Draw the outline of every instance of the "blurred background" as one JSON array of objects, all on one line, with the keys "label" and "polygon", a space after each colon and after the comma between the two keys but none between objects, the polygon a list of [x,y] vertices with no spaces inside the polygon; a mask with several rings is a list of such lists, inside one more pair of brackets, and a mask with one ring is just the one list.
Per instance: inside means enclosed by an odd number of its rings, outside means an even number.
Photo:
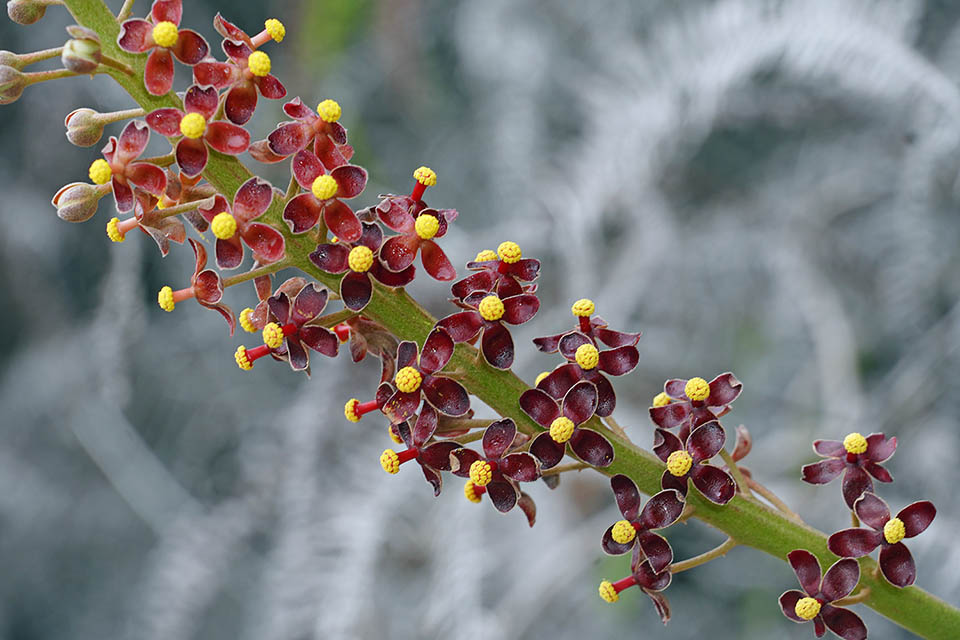
[{"label": "blurred background", "polygon": [[[287,40],[265,46],[291,98],[339,100],[358,161],[372,174],[361,205],[374,204],[376,194],[409,190],[413,168],[426,163],[440,174],[429,203],[459,209],[460,218],[442,244],[457,265],[509,238],[543,261],[539,318],[513,332],[518,345],[569,327],[571,301],[587,295],[615,328],[643,331],[639,369],[617,382],[619,421],[639,445],[653,440],[646,409],[666,378],[735,372],[746,389],[724,424],[747,424],[755,441],[746,465],[814,525],[828,533],[850,525],[838,482],[823,489],[800,483],[800,465],[815,460],[810,441],[881,430],[901,442],[888,467],[898,481],[880,489],[894,511],[917,499],[932,499],[940,510],[932,528],[911,543],[922,587],[960,605],[956,458],[960,448],[955,389],[960,371],[960,181],[960,4],[943,0],[516,1],[356,0],[350,2],[186,3],[184,25],[202,31],[222,58],[211,22],[216,10],[253,34],[270,15],[287,23]],[[376,460],[388,443],[381,419],[348,424],[341,415],[346,398],[373,394],[379,363],[315,357],[312,380],[266,360],[246,374],[234,365],[233,350],[251,336],[228,337],[221,317],[187,302],[168,315],[155,304],[159,287],[186,287],[193,266],[190,249],[177,246],[165,260],[141,233],[116,246],[104,234],[111,198],[87,225],[62,223],[48,201],[62,184],[83,179],[100,146],[76,149],[63,137],[62,117],[80,105],[106,112],[134,106],[109,80],[97,77],[35,86],[0,112],[0,298],[5,312],[0,317],[0,639],[111,638],[146,640],[502,637],[507,638],[808,638],[812,630],[783,619],[776,597],[797,584],[786,563],[746,548],[676,578],[668,593],[675,618],[663,628],[645,596],[631,589],[612,607],[596,597],[599,580],[627,575],[628,559],[604,557],[599,537],[619,516],[606,479],[590,472],[565,478],[556,492],[534,485],[539,523],[467,502],[455,477],[438,500],[413,467],[387,477]],[[63,43],[67,12],[52,6],[42,22],[25,28],[0,20],[0,48],[22,53]],[[698,554],[723,540],[721,534],[693,521],[668,531],[678,559]],[[437,316],[450,313],[446,286],[421,277],[412,290]],[[515,371],[529,380],[558,361],[529,347],[518,349]],[[261,140],[281,118],[281,102],[264,101],[248,128]],[[863,607],[856,607],[876,639],[913,637]],[[252,287],[239,286],[226,299],[238,311],[255,300]],[[285,186],[286,163],[262,168],[262,175]],[[134,15],[146,16],[150,3],[137,1]]]}]

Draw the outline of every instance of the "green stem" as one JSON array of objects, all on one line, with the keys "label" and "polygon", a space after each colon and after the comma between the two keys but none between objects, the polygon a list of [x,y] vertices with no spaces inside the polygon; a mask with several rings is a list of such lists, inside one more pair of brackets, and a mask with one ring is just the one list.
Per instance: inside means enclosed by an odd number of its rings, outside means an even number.
[{"label": "green stem", "polygon": [[58,57],[62,54],[63,46],[34,52],[26,54],[21,54],[18,56],[20,65],[20,69],[34,63]]},{"label": "green stem", "polygon": [[65,69],[58,69],[46,71],[28,73],[24,75],[26,79],[24,87],[50,80],[72,77],[108,73],[99,67],[90,74],[81,74]]},{"label": "green stem", "polygon": [[712,560],[725,555],[728,551],[737,546],[737,542],[732,538],[727,538],[721,545],[709,551],[689,559],[671,564],[670,569],[671,573],[676,574],[704,564]]},{"label": "green stem", "polygon": [[118,14],[116,19],[118,23],[121,23],[128,19],[132,12],[133,7],[135,0],[124,0],[124,3],[121,8]]},{"label": "green stem", "polygon": [[223,287],[227,287],[242,283],[264,275],[270,275],[291,265],[285,259],[280,261],[239,274],[222,279]]},{"label": "green stem", "polygon": [[[200,208],[213,206],[214,201],[214,197],[189,202],[169,207],[158,211],[158,217],[164,218],[174,216]],[[157,166],[167,166],[167,165],[157,163]],[[150,162],[151,158],[143,161]]]},{"label": "green stem", "polygon": [[568,463],[570,464],[558,465],[542,472],[542,476],[556,475],[562,473],[572,471],[577,471],[585,469],[592,468],[591,466],[585,463]]},{"label": "green stem", "polygon": [[115,59],[105,55],[101,56],[100,64],[112,68],[128,75],[133,75],[134,71],[131,67]]},{"label": "green stem", "polygon": [[739,490],[742,494],[748,497],[752,496],[749,486],[739,468],[729,452],[727,452],[725,448],[720,450],[720,456],[723,459],[735,480]]}]

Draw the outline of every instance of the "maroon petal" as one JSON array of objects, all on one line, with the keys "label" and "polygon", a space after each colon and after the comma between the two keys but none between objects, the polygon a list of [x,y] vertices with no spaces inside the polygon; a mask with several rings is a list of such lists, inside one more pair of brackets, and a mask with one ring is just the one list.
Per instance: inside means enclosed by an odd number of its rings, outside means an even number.
[{"label": "maroon petal", "polygon": [[606,328],[595,328],[593,334],[595,337],[609,347],[615,348],[628,345],[633,346],[637,344],[641,336],[641,333],[629,333],[611,330]]},{"label": "maroon petal", "polygon": [[658,428],[655,431],[655,437],[653,451],[663,462],[666,462],[670,454],[684,448],[683,443],[674,433]]},{"label": "maroon petal", "polygon": [[392,237],[386,240],[381,249],[380,256],[383,260],[387,268],[392,271],[399,272],[411,265],[420,246],[420,241],[418,237],[414,235],[401,235]]},{"label": "maroon petal", "polygon": [[134,208],[135,201],[133,193],[129,186],[122,182],[119,176],[113,176],[111,181],[112,191],[115,201],[117,212],[124,213],[129,211]]},{"label": "maroon petal", "polygon": [[668,489],[672,489],[678,491],[682,496],[686,496],[688,491],[688,480],[687,476],[679,477],[674,476],[666,469],[661,476],[661,488],[665,490]]},{"label": "maroon petal", "polygon": [[278,323],[282,325],[287,323],[289,319],[290,309],[290,302],[289,298],[285,292],[281,291],[278,294],[268,298],[267,302],[271,313],[275,318]]},{"label": "maroon petal", "polygon": [[432,485],[435,497],[439,496],[442,490],[442,474],[427,464],[421,464],[420,467],[428,483]]},{"label": "maroon petal", "polygon": [[243,240],[253,251],[257,260],[264,264],[270,264],[283,258],[285,251],[285,242],[281,233],[272,227],[258,222],[248,223],[241,235]]},{"label": "maroon petal", "polygon": [[219,11],[214,18],[213,24],[218,33],[227,39],[234,40],[240,43],[245,43],[252,46],[249,36],[245,32],[235,25],[223,18]]},{"label": "maroon petal", "polygon": [[166,21],[171,22],[176,25],[179,25],[182,17],[182,0],[155,0],[152,5],[151,10],[151,15],[155,23]]},{"label": "maroon petal", "polygon": [[668,571],[664,571],[660,573],[655,573],[647,560],[638,565],[634,570],[634,575],[638,585],[654,591],[661,591],[667,588],[672,580],[672,574]]},{"label": "maroon petal", "polygon": [[406,286],[415,279],[415,267],[412,265],[406,269],[398,273],[391,272],[377,259],[372,266],[370,272],[378,281],[387,286],[393,288]]},{"label": "maroon petal", "polygon": [[346,307],[354,311],[360,311],[368,304],[372,296],[372,285],[368,273],[360,273],[351,271],[342,278],[340,285],[340,295],[343,302]]},{"label": "maroon petal", "polygon": [[548,429],[551,424],[560,414],[560,410],[555,400],[548,394],[544,391],[540,389],[529,389],[520,396],[519,403],[522,410],[531,418],[540,425]]},{"label": "maroon petal", "polygon": [[742,383],[731,373],[727,372],[716,377],[709,384],[710,392],[705,404],[709,406],[722,406],[732,403],[740,394],[742,390]]},{"label": "maroon petal", "polygon": [[856,558],[864,556],[870,553],[881,544],[883,533],[863,528],[850,528],[832,534],[828,539],[828,547],[831,552],[839,556],[849,558]]},{"label": "maroon petal", "polygon": [[565,445],[557,443],[551,438],[549,432],[543,432],[533,439],[529,451],[540,461],[542,469],[549,469],[556,465],[563,459],[565,452]]},{"label": "maroon petal", "polygon": [[355,197],[363,191],[367,181],[367,172],[361,167],[354,165],[344,165],[333,169],[330,174],[332,178],[336,181],[338,188],[336,195],[337,198],[348,199]]},{"label": "maroon petal", "polygon": [[420,357],[420,370],[424,373],[431,374],[443,368],[449,361],[453,354],[454,348],[454,342],[448,333],[442,329],[435,327],[428,336],[423,346]]},{"label": "maroon petal", "polygon": [[411,432],[412,442],[413,446],[419,449],[431,438],[436,430],[438,423],[438,418],[436,412],[432,407],[424,406]]},{"label": "maroon petal", "polygon": [[287,352],[291,368],[295,371],[301,371],[306,370],[309,365],[309,353],[301,343],[299,339],[296,339],[293,335],[286,339]]},{"label": "maroon petal", "polygon": [[127,180],[142,190],[154,195],[159,198],[163,195],[166,189],[167,181],[166,175],[163,170],[154,165],[145,163],[134,163],[127,166],[126,175]]},{"label": "maroon petal", "polygon": [[847,506],[852,509],[857,499],[866,492],[873,492],[873,484],[869,475],[861,467],[848,467],[845,472],[842,481],[842,493]]},{"label": "maroon petal", "polygon": [[658,407],[650,407],[649,412],[652,421],[660,427],[667,429],[676,427],[685,423],[690,418],[690,407],[688,403],[682,402],[673,402],[673,403]]},{"label": "maroon petal", "polygon": [[300,186],[306,190],[310,190],[314,181],[320,176],[326,174],[322,164],[315,154],[308,150],[300,150],[294,156],[291,161],[291,171]]},{"label": "maroon petal", "polygon": [[519,489],[512,484],[507,482],[492,482],[487,485],[486,489],[492,503],[497,510],[505,513],[509,511],[516,505],[519,498]]},{"label": "maroon petal", "polygon": [[467,342],[475,337],[483,326],[483,322],[479,313],[475,311],[462,311],[464,312],[455,313],[444,318],[437,322],[437,326],[443,328],[451,337],[455,343]]},{"label": "maroon petal", "polygon": [[415,365],[417,361],[419,351],[416,343],[411,341],[403,341],[398,345],[397,350],[396,366],[398,370],[405,367]]},{"label": "maroon petal", "polygon": [[201,303],[208,305],[215,305],[222,299],[223,293],[223,284],[217,272],[210,270],[204,270],[197,275],[193,287],[196,299]]},{"label": "maroon petal", "polygon": [[871,462],[866,462],[863,467],[868,473],[880,482],[889,483],[893,481],[893,477],[887,469],[877,463]]},{"label": "maroon petal", "polygon": [[592,344],[592,341],[585,334],[575,331],[562,335],[558,346],[560,353],[569,360],[574,360],[577,349],[581,346],[587,344]]},{"label": "maroon petal", "polygon": [[784,615],[791,620],[798,623],[804,623],[809,621],[801,618],[795,613],[796,603],[802,598],[807,595],[797,590],[790,590],[785,592],[780,596],[779,601]]},{"label": "maroon petal", "polygon": [[911,538],[923,532],[932,522],[936,514],[936,509],[930,501],[919,501],[911,504],[900,511],[896,516],[904,523],[905,529],[905,538]]},{"label": "maroon petal", "polygon": [[243,249],[239,235],[235,235],[227,240],[217,238],[215,248],[217,264],[219,268],[228,270],[237,268],[242,263],[243,257]]},{"label": "maroon petal", "polygon": [[591,418],[596,410],[598,401],[597,387],[589,381],[584,380],[577,383],[570,388],[564,396],[562,403],[562,413],[578,426]]},{"label": "maroon petal", "polygon": [[534,501],[531,496],[522,491],[521,490],[517,505],[523,512],[527,519],[529,527],[533,527],[536,520],[536,506]]},{"label": "maroon petal", "polygon": [[462,477],[469,478],[469,472],[470,468],[475,461],[481,459],[480,454],[472,449],[466,448],[458,448],[450,453],[451,472],[455,475]]},{"label": "maroon petal", "polygon": [[489,292],[493,287],[496,277],[491,271],[482,271],[470,275],[455,283],[451,287],[451,291],[454,296],[460,299],[464,298],[474,291],[480,291]]},{"label": "maroon petal", "polygon": [[420,395],[419,391],[411,393],[405,393],[397,390],[384,405],[382,410],[394,424],[408,419],[415,414],[420,402]]},{"label": "maroon petal", "polygon": [[339,340],[333,332],[323,327],[317,326],[304,326],[299,331],[299,335],[302,342],[310,348],[326,356],[333,357],[337,356],[339,345]]},{"label": "maroon petal", "polygon": [[536,480],[540,477],[540,467],[539,463],[535,457],[529,453],[525,452],[518,452],[509,454],[503,457],[499,464],[500,471],[506,476],[519,482],[532,482]]},{"label": "maroon petal", "polygon": [[805,465],[802,468],[802,477],[803,481],[813,484],[825,484],[830,482],[840,475],[846,466],[844,459],[832,458],[818,462]]},{"label": "maroon petal", "polygon": [[653,495],[644,507],[639,516],[639,522],[643,528],[648,530],[665,528],[675,523],[682,513],[684,506],[684,502],[681,495],[674,490],[667,489]]},{"label": "maroon petal", "polygon": [[612,536],[612,532],[614,525],[610,525],[604,533],[601,540],[601,546],[604,552],[609,555],[621,555],[632,550],[636,543],[634,539],[627,543],[619,543],[614,540]]},{"label": "maroon petal", "polygon": [[292,232],[296,234],[303,233],[310,230],[318,223],[324,208],[311,193],[303,193],[290,200],[285,207],[282,218],[288,223]]},{"label": "maroon petal", "polygon": [[642,499],[638,489],[633,480],[627,476],[622,474],[616,474],[611,479],[611,487],[614,493],[615,499],[623,517],[627,520],[632,521],[636,520],[641,507]]},{"label": "maroon petal", "polygon": [[233,215],[243,222],[247,222],[258,217],[267,210],[273,199],[273,189],[269,182],[255,176],[243,183],[234,196],[233,205]]},{"label": "maroon petal", "polygon": [[532,319],[537,312],[540,306],[540,302],[536,295],[524,294],[510,297],[502,300],[505,310],[502,320],[510,324],[522,324]]},{"label": "maroon petal", "polygon": [[867,436],[867,449],[864,455],[868,459],[877,463],[883,462],[891,457],[895,452],[897,445],[897,438],[893,437],[886,439],[883,433],[873,433]]},{"label": "maroon petal", "polygon": [[326,168],[331,170],[343,165],[347,164],[349,159],[352,155],[352,148],[347,145],[338,146],[329,136],[321,133],[315,136],[314,151]]},{"label": "maroon petal", "polygon": [[845,640],[866,640],[867,636],[867,629],[861,619],[856,614],[849,610],[841,607],[836,607],[826,603],[822,608],[819,616],[827,627],[834,633]]},{"label": "maroon petal", "polygon": [[422,264],[429,275],[435,279],[441,281],[446,281],[453,280],[456,276],[456,271],[443,251],[436,243],[431,240],[425,240],[420,243]]},{"label": "maroon petal", "polygon": [[909,550],[901,541],[893,545],[884,545],[879,554],[879,563],[881,571],[886,579],[893,585],[901,588],[912,585],[916,578],[916,568],[915,563]]},{"label": "maroon petal", "polygon": [[149,142],[150,132],[148,127],[144,121],[138,120],[133,120],[128,123],[122,131],[116,144],[116,152],[115,158],[121,164],[125,164],[139,156],[144,150]]},{"label": "maroon petal", "polygon": [[846,452],[842,442],[834,440],[815,440],[813,443],[813,448],[816,453],[824,457],[841,458],[845,458]]},{"label": "maroon petal", "polygon": [[217,121],[209,124],[204,137],[205,141],[216,151],[229,155],[238,155],[246,151],[250,143],[250,135],[246,130],[234,124],[223,121]]},{"label": "maroon petal", "polygon": [[336,198],[323,204],[323,218],[328,229],[344,242],[356,242],[362,235],[362,225],[351,208]]},{"label": "maroon petal", "polygon": [[860,568],[858,562],[850,557],[836,561],[824,574],[820,588],[822,595],[827,602],[833,602],[849,595],[857,585],[860,577]]},{"label": "maroon petal", "polygon": [[453,416],[461,416],[469,412],[469,397],[462,385],[452,379],[440,376],[428,375],[424,380],[422,387],[427,400],[442,413]]},{"label": "maroon petal", "polygon": [[535,280],[538,276],[540,268],[540,264],[539,260],[533,259],[522,259],[517,262],[509,265],[509,273],[523,281],[530,281]]},{"label": "maroon petal", "polygon": [[193,139],[184,137],[176,144],[175,154],[178,166],[185,175],[192,177],[199,175],[205,167],[208,160],[208,153],[207,148],[202,139]]},{"label": "maroon petal", "polygon": [[787,557],[789,563],[793,569],[801,586],[808,596],[813,597],[817,595],[820,589],[821,579],[821,570],[819,562],[813,554],[805,550],[799,549],[790,552]]},{"label": "maroon petal", "polygon": [[209,52],[209,46],[205,39],[198,33],[190,29],[180,29],[178,33],[178,38],[176,43],[172,49],[173,53],[180,62],[187,65],[195,65],[205,58]]},{"label": "maroon petal", "polygon": [[297,294],[293,302],[291,316],[291,321],[298,326],[302,325],[312,320],[322,313],[328,298],[328,293],[326,289],[319,288],[315,283],[309,283]]},{"label": "maroon petal", "polygon": [[508,418],[491,423],[483,433],[482,443],[484,454],[488,460],[495,460],[501,458],[512,444],[517,432],[516,425],[512,419]]},{"label": "maroon petal", "polygon": [[689,475],[695,487],[709,500],[717,504],[725,504],[733,498],[736,492],[736,484],[732,477],[725,471],[712,465],[700,464],[694,466]]},{"label": "maroon petal", "polygon": [[[312,131],[308,126],[298,122],[284,123],[268,135],[267,139],[270,150],[280,156],[288,156],[305,147],[312,135]],[[232,117],[231,121],[236,121]]]},{"label": "maroon petal", "polygon": [[180,135],[180,123],[184,114],[179,109],[171,108],[163,108],[152,111],[144,117],[148,127],[158,134],[166,136],[175,136]]},{"label": "maroon petal", "polygon": [[633,346],[629,345],[599,352],[599,358],[598,369],[610,375],[617,376],[625,375],[634,369],[637,365],[639,361],[639,351]]},{"label": "maroon petal", "polygon": [[232,84],[238,69],[235,65],[214,61],[207,61],[196,64],[193,68],[193,78],[196,83],[202,85],[211,85],[218,89],[222,89]]},{"label": "maroon petal", "polygon": [[554,398],[558,399],[562,398],[571,387],[581,379],[580,368],[574,364],[566,364],[555,369],[538,384],[537,388],[544,391]]},{"label": "maroon petal", "polygon": [[660,535],[648,531],[644,531],[637,534],[638,542],[646,557],[650,564],[651,569],[656,573],[662,572],[668,568],[673,559],[673,553],[670,544]]},{"label": "maroon petal", "polygon": [[286,95],[286,91],[285,87],[278,78],[271,74],[264,76],[253,79],[262,96],[269,99],[283,99]]},{"label": "maroon petal", "polygon": [[152,37],[152,32],[154,25],[146,20],[140,19],[130,19],[123,22],[121,26],[117,42],[119,47],[123,50],[132,53],[142,53],[150,49],[155,46]]},{"label": "maroon petal", "polygon": [[164,95],[171,90],[174,78],[174,70],[173,57],[169,50],[156,46],[150,53],[145,66],[144,81],[148,92],[155,96]]},{"label": "maroon petal", "polygon": [[539,350],[545,353],[554,353],[558,351],[560,338],[561,339],[564,334],[554,334],[556,335],[541,337],[533,339],[533,342],[538,349]]},{"label": "maroon petal", "polygon": [[492,367],[503,370],[508,369],[512,366],[514,358],[514,344],[509,330],[500,323],[488,323],[481,338],[481,351],[485,359]]},{"label": "maroon petal", "polygon": [[423,449],[419,457],[422,462],[436,469],[443,471],[450,471],[450,455],[453,451],[462,447],[460,444],[452,441],[444,441],[435,443]]},{"label": "maroon petal", "polygon": [[614,455],[614,449],[608,440],[601,434],[591,429],[576,428],[569,442],[574,453],[582,460],[593,466],[600,467],[606,467],[613,463]]},{"label": "maroon petal", "polygon": [[665,382],[664,386],[664,390],[670,398],[681,399],[686,399],[685,391],[686,379],[670,379]]},{"label": "maroon petal", "polygon": [[693,459],[694,464],[698,464],[711,458],[718,454],[725,444],[725,431],[717,421],[712,421],[698,427],[692,431],[687,441],[686,447]]},{"label": "maroon petal", "polygon": [[415,221],[409,210],[413,205],[413,201],[407,197],[401,196],[387,198],[378,205],[376,211],[381,220],[387,227],[396,232],[404,234],[410,234],[414,232],[415,225]]}]

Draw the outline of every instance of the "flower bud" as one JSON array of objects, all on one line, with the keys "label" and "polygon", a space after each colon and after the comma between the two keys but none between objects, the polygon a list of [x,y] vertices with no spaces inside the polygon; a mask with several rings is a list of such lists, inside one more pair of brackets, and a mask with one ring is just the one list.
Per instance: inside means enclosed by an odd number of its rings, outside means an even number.
[{"label": "flower bud", "polygon": [[90,219],[97,212],[99,199],[105,195],[108,191],[90,184],[81,182],[75,182],[64,186],[56,193],[51,202],[57,209],[57,215],[66,222],[83,222]]},{"label": "flower bud", "polygon": [[0,105],[9,104],[16,101],[20,96],[27,85],[27,77],[14,67],[5,65],[0,65]]},{"label": "flower bud", "polygon": [[88,108],[79,108],[68,114],[63,122],[66,127],[66,136],[71,143],[80,147],[88,147],[97,143],[103,135],[104,126],[99,117],[100,113]]},{"label": "flower bud", "polygon": [[8,0],[7,5],[8,15],[12,21],[22,25],[27,25],[35,23],[41,19],[45,14],[48,2],[41,0]]},{"label": "flower bud", "polygon": [[12,52],[4,50],[0,50],[0,65],[4,66],[8,66],[18,70],[22,70],[24,65],[20,56]]},{"label": "flower bud", "polygon": [[98,67],[102,58],[102,53],[99,38],[95,31],[76,25],[71,25],[66,31],[73,37],[65,43],[62,51],[61,60],[64,67],[76,73],[91,73]]}]

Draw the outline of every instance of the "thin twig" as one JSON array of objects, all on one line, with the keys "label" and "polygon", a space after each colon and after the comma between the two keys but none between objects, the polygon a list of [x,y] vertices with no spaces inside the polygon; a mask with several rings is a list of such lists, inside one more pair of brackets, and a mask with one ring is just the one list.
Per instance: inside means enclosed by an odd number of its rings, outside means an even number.
[{"label": "thin twig", "polygon": [[542,472],[540,476],[546,476],[555,475],[570,471],[577,471],[589,468],[591,468],[591,465],[584,463],[572,463],[564,465],[559,465]]},{"label": "thin twig", "polygon": [[870,587],[862,587],[858,593],[836,601],[830,604],[837,606],[845,606],[863,602],[869,598],[871,591]]},{"label": "thin twig", "polygon": [[674,574],[688,570],[706,563],[724,555],[738,544],[733,538],[727,538],[721,545],[709,551],[689,559],[679,562],[670,565],[670,571]]},{"label": "thin twig", "polygon": [[603,419],[610,430],[616,433],[622,438],[628,442],[632,442],[629,437],[626,433],[622,426],[610,415]]},{"label": "thin twig", "polygon": [[724,448],[719,451],[721,457],[725,462],[736,482],[741,494],[748,497],[753,496],[743,474],[732,457],[732,455]]},{"label": "thin twig", "polygon": [[158,216],[164,218],[174,216],[200,208],[213,206],[214,202],[214,196],[209,197],[209,198],[193,201],[177,205],[163,209],[158,211]]},{"label": "thin twig", "polygon": [[131,15],[133,6],[135,0],[124,0],[124,3],[121,8],[117,16],[117,21],[121,23],[125,21]]},{"label": "thin twig", "polygon": [[289,266],[291,264],[285,259],[277,262],[254,269],[241,274],[237,274],[223,279],[222,282],[224,287],[228,287],[237,284],[242,283],[263,275],[269,275]]},{"label": "thin twig", "polygon": [[753,479],[745,477],[746,482],[748,483],[749,487],[759,494],[772,504],[777,509],[792,519],[800,523],[804,522],[801,517],[788,506],[777,496],[770,490]]}]

